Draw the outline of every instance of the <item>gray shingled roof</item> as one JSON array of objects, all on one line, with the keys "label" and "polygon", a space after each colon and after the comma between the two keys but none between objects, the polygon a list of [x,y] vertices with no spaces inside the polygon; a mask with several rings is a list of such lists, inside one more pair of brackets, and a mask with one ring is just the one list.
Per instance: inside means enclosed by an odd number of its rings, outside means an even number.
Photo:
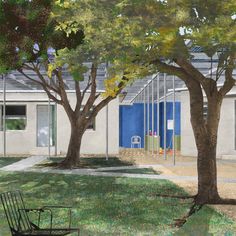
[{"label": "gray shingled roof", "polygon": [[[149,76],[145,78],[138,79],[124,89],[123,94],[125,95],[121,102],[124,104],[128,104],[134,102],[140,102],[143,98],[143,93],[137,97],[140,92],[152,80],[154,76]],[[16,71],[12,71],[11,76],[8,76],[6,83],[7,90],[41,90],[42,88],[37,84],[27,79],[23,75]],[[196,48],[196,51],[192,60],[193,65],[199,69],[204,75],[208,75],[210,78],[210,73],[211,65],[213,69],[212,78],[214,78],[216,73],[214,69],[217,65],[217,57],[213,57],[212,62],[205,54],[201,52],[201,48]],[[105,64],[99,66],[97,77],[97,90],[104,90],[104,81],[106,77],[106,69]],[[65,70],[63,72],[64,77],[64,81],[67,86],[67,89],[72,90],[74,89],[74,81],[71,75]],[[159,89],[160,93],[160,97],[162,97],[164,93],[163,73],[159,75],[160,81],[160,85]],[[173,76],[167,76],[166,88],[168,94],[168,89],[172,89],[173,84],[172,80]],[[185,85],[180,79],[176,78],[175,81],[175,88],[183,88]],[[157,97],[157,81],[154,79],[153,85],[154,89],[154,101]],[[80,83],[82,90],[86,85],[86,81],[88,78],[88,72],[85,76],[85,81]],[[29,71],[27,73],[35,79],[37,79],[37,75]],[[223,83],[224,79],[224,75],[219,79],[219,83]],[[3,86],[2,80],[0,78],[0,90],[2,90]],[[42,69],[42,73],[46,76],[46,71]],[[151,101],[151,87],[149,95]],[[86,63],[88,66],[92,64]],[[147,98],[147,91],[146,93],[146,100]],[[134,100],[135,96],[138,98]],[[236,75],[236,70],[234,74]]]},{"label": "gray shingled roof", "polygon": [[[215,79],[216,75],[216,70],[218,63],[218,59],[216,55],[212,59],[208,57],[202,52],[201,48],[196,47],[195,54],[194,52],[194,57],[191,61],[194,66],[200,70],[202,74],[206,75],[210,78]],[[130,86],[126,88],[125,89],[125,90],[127,94],[123,100],[124,105],[125,104],[129,104],[132,100],[132,102],[140,102],[140,100],[144,99],[143,92],[141,92],[146,85],[151,81],[153,77],[151,76],[150,76],[143,79],[139,79],[136,81]],[[166,82],[166,91],[167,95],[169,90],[173,88],[173,76],[171,75],[167,75]],[[160,97],[163,97],[164,93],[164,78],[163,74],[159,74],[160,81],[160,85],[159,89]],[[175,78],[175,88],[181,88],[185,87],[185,85],[183,81],[178,78]],[[154,78],[154,100],[158,99],[157,98],[157,83]],[[222,75],[218,81],[219,84],[222,84],[224,81],[224,75]],[[151,92],[152,91],[150,87],[152,86],[150,83],[149,90],[149,100],[151,101],[152,97]],[[236,70],[234,70],[234,75],[236,79]],[[146,91],[146,100],[148,99],[147,94],[147,88]],[[178,100],[178,93],[176,99]],[[212,76],[211,73],[211,67],[212,69]],[[141,94],[139,95],[137,97],[137,94]],[[135,101],[134,97],[136,97]]]}]

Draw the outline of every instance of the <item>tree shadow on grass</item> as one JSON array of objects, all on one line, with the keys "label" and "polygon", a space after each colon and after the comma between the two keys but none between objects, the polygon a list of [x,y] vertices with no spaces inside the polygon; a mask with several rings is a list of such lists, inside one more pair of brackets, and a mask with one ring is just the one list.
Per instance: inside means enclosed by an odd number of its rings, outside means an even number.
[{"label": "tree shadow on grass", "polygon": [[[109,167],[126,166],[130,166],[134,165],[134,163],[129,161],[122,160],[117,157],[109,157],[109,158],[108,162],[105,157],[83,157],[85,158],[80,158],[80,161],[78,165],[77,164],[77,168],[95,168],[93,169],[104,167]],[[64,158],[58,158],[52,157],[54,158],[50,158],[46,163],[39,164],[35,166],[38,167],[46,167],[59,168],[60,164],[60,162],[64,160]]]},{"label": "tree shadow on grass", "polygon": [[15,157],[0,157],[0,168],[1,168],[8,165],[12,164],[25,158]]},{"label": "tree shadow on grass", "polygon": [[[73,226],[79,226],[84,235],[171,235],[176,229],[172,228],[173,221],[186,213],[191,203],[179,199],[174,199],[156,197],[154,193],[169,193],[176,195],[183,193],[183,190],[167,180],[153,180],[125,178],[67,175],[60,174],[32,173],[1,173],[0,192],[19,189],[23,192],[24,198],[28,207],[38,207],[44,205],[70,205],[75,209],[73,212]],[[0,224],[0,234],[5,235],[8,230],[3,217],[1,217]],[[59,220],[55,223],[60,224],[63,214],[59,211]],[[3,216],[2,210],[0,213]]]},{"label": "tree shadow on grass", "polygon": [[178,193],[182,191],[169,181],[158,181],[139,179],[104,177],[66,175],[29,173],[13,173],[1,175],[0,192],[17,189],[21,189],[24,195],[26,202],[29,207],[38,207],[42,205],[53,205],[57,204],[61,205],[71,205],[76,209],[74,225],[79,224],[85,230],[95,232],[96,234],[103,233],[108,235],[111,234],[122,233],[127,234],[133,232],[163,232],[164,229],[171,230],[170,226],[173,220],[179,214],[184,214],[186,206],[171,205],[168,199],[154,197],[153,192],[169,190],[172,186],[172,191]]},{"label": "tree shadow on grass", "polygon": [[138,174],[142,174],[155,175],[159,175],[163,173],[160,171],[156,171],[155,169],[151,168],[128,168],[130,169],[125,169],[109,170],[102,170],[102,172],[106,172],[121,173]]},{"label": "tree shadow on grass", "polygon": [[187,221],[174,235],[177,236],[202,236],[225,235],[230,236],[235,235],[234,233],[236,229],[235,224],[232,220],[227,218],[219,213],[218,213],[211,208],[207,206],[203,206],[200,210],[190,217]]}]

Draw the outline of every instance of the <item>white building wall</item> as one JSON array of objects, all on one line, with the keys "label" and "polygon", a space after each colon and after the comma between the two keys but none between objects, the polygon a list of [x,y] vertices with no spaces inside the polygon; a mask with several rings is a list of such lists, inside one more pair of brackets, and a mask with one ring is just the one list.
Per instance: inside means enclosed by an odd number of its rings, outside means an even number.
[{"label": "white building wall", "polygon": [[[236,95],[232,95],[236,93],[236,88],[233,88],[224,99],[222,104],[221,113],[221,117],[219,125],[218,135],[217,156],[219,158],[231,158],[236,160],[235,139],[235,105]],[[194,136],[190,120],[190,109],[189,92],[184,90],[181,94],[181,154],[184,156],[197,156],[197,151],[195,143]]]},{"label": "white building wall", "polygon": [[[23,93],[12,92],[6,94],[7,105],[26,105],[26,111],[27,121],[25,130],[10,130],[6,131],[6,146],[7,154],[11,155],[12,154],[33,154],[36,146],[36,109],[36,104],[46,104],[46,97],[42,96],[42,94],[38,93],[31,94]],[[3,133],[4,132],[0,131],[0,153],[3,153]],[[39,101],[45,100],[45,102],[41,102]],[[33,102],[37,100],[40,102]],[[27,98],[29,101],[26,102]]]},{"label": "white building wall", "polygon": [[232,154],[232,158],[236,160],[235,139],[235,102],[236,98],[235,96],[233,97],[227,97],[223,100],[221,112],[221,116],[218,133],[218,137],[217,156],[220,157],[230,157]]},{"label": "white building wall", "polygon": [[189,93],[188,91],[184,91],[182,92],[181,93],[181,155],[186,156],[195,156],[197,155],[196,146],[194,138],[194,136],[190,120],[190,110]]},{"label": "white building wall", "polygon": [[[24,92],[7,92],[7,105],[26,105],[27,120],[26,129],[14,131],[10,130],[6,132],[7,147],[7,155],[21,154],[36,155],[48,155],[48,147],[37,147],[37,105],[48,105],[48,99],[45,93],[36,91],[28,92]],[[81,153],[88,154],[105,154],[106,150],[106,110],[104,107],[98,114],[96,118],[96,129],[86,131],[82,140]],[[109,142],[108,146],[109,154],[118,154],[119,150],[119,104],[118,99],[114,99],[109,105]],[[62,106],[57,105],[57,153],[62,155],[66,153],[70,135],[70,125],[66,114]],[[0,154],[3,154],[3,132],[0,130]],[[68,95],[71,104],[75,105],[75,94],[71,91]],[[51,147],[51,154],[54,154],[54,147]],[[0,91],[0,99],[2,95]]]},{"label": "white building wall", "polygon": [[[96,118],[95,125],[95,130],[86,130],[86,131],[82,139],[81,153],[88,154],[106,154],[106,108],[104,107],[98,114]],[[119,154],[119,103],[118,98],[109,103],[108,108],[108,129],[109,137],[108,148],[109,154]],[[70,137],[70,125],[65,116],[65,113],[62,106],[58,106],[58,128],[57,132],[59,137]],[[68,148],[69,138],[58,138],[58,152],[64,154]],[[75,98],[73,94],[70,94],[69,97],[71,104],[75,104]]]}]

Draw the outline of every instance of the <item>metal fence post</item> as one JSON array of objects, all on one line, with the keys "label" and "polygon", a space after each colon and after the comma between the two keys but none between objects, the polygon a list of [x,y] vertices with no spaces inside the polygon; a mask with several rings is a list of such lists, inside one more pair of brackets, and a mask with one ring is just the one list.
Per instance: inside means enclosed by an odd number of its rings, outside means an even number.
[{"label": "metal fence post", "polygon": [[177,164],[176,163],[176,152],[175,137],[175,103],[176,99],[175,94],[175,76],[173,76],[173,139],[172,144],[173,148],[172,146],[173,154],[172,152],[173,156],[173,165]]},{"label": "metal fence post", "polygon": [[2,75],[3,83],[3,156],[6,157],[6,75]]},{"label": "metal fence post", "polygon": [[166,144],[166,133],[167,129],[166,124],[166,116],[167,118],[166,113],[166,105],[167,107],[166,100],[166,76],[168,75],[164,74],[164,120],[163,118],[164,124],[164,157],[165,161],[167,159]]}]

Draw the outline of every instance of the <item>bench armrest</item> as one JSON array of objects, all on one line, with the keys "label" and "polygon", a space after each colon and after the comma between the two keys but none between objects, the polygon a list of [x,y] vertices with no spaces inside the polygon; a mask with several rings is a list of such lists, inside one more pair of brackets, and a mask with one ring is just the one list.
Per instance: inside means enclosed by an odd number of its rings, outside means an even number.
[{"label": "bench armrest", "polygon": [[50,209],[46,208],[45,209],[41,208],[27,208],[23,209],[17,209],[20,211],[25,211],[27,213],[32,212],[38,214],[38,221],[36,226],[33,222],[30,221],[30,222],[32,225],[33,226],[38,228],[40,227],[41,213],[46,212],[44,211],[49,211],[50,213],[50,225],[52,229],[52,211]]},{"label": "bench armrest", "polygon": [[70,230],[71,226],[72,210],[71,212],[72,208],[71,206],[55,205],[46,205],[41,208],[43,210],[47,210],[51,211],[51,228],[52,226],[52,222],[53,218],[52,213],[52,209],[68,209],[69,224],[69,228]]},{"label": "bench armrest", "polygon": [[55,208],[59,208],[72,209],[72,207],[70,206],[56,205],[46,205],[41,208],[42,209]]},{"label": "bench armrest", "polygon": [[67,209],[68,211],[69,225],[69,229],[71,229],[71,224],[72,212],[72,208],[71,206],[53,205],[46,205],[40,208],[33,208],[19,209],[19,211],[25,211],[27,213],[32,212],[38,214],[38,220],[37,225],[31,222],[33,226],[35,226],[39,228],[40,226],[41,217],[41,213],[46,212],[44,211],[49,211],[50,213],[50,227],[52,230],[53,220],[53,209]]}]

